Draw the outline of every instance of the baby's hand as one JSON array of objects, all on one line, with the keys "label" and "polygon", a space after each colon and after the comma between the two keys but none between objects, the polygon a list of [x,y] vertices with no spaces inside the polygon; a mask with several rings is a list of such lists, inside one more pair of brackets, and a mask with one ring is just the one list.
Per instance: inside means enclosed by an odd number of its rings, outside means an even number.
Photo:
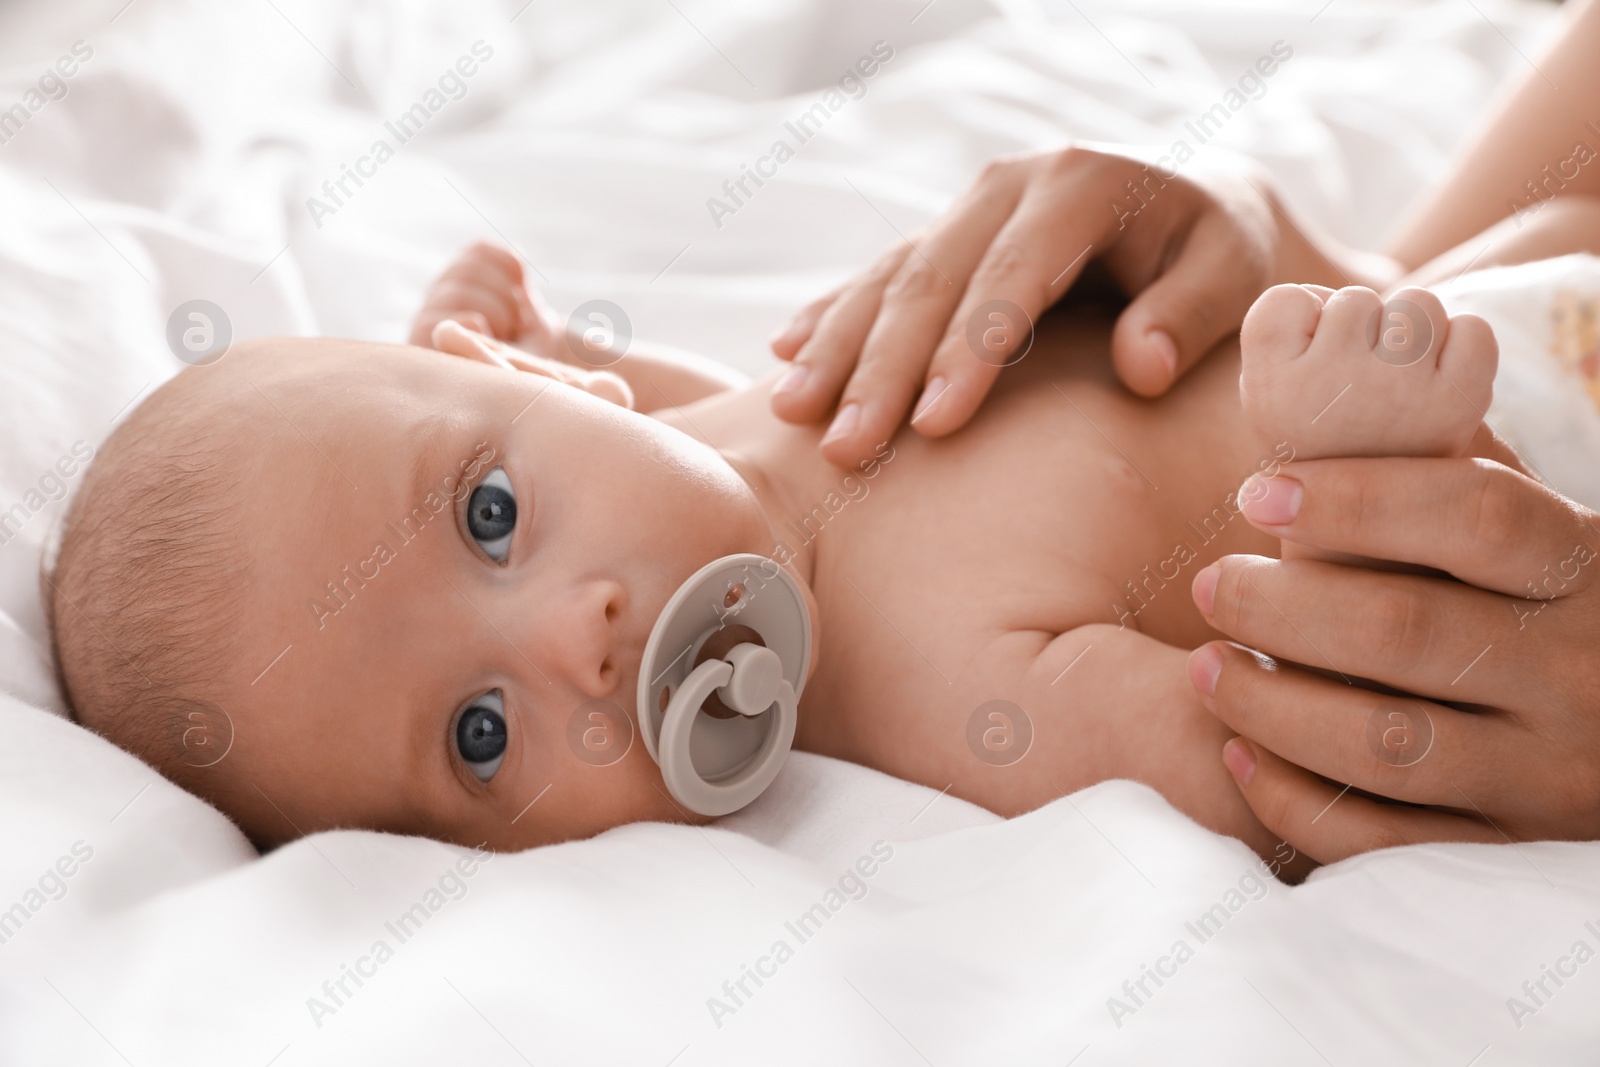
[{"label": "baby's hand", "polygon": [[522,351],[465,327],[458,321],[451,319],[442,322],[431,334],[431,346],[439,351],[514,371],[536,374],[579,388],[597,397],[631,410],[636,409],[634,390],[623,377],[611,371],[582,369],[530,352]]},{"label": "baby's hand", "polygon": [[441,321],[452,319],[478,332],[545,355],[552,332],[550,311],[527,289],[521,261],[507,249],[485,242],[477,242],[464,251],[434,282],[411,327],[410,344],[431,348],[434,329]]}]

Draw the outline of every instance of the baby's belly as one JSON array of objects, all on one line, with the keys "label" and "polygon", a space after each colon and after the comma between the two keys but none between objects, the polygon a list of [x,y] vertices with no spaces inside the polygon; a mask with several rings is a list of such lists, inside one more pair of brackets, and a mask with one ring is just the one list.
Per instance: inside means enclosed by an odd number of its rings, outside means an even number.
[{"label": "baby's belly", "polygon": [[1276,541],[1251,528],[1237,511],[1234,492],[1249,474],[1289,455],[1257,444],[1242,422],[1237,394],[1238,356],[1232,343],[1218,350],[1167,397],[1154,402],[1137,399],[1117,385],[1108,365],[1109,321],[1078,316],[1048,318],[1024,361],[1003,371],[994,392],[967,429],[938,441],[904,431],[893,441],[894,457],[870,481],[870,496],[848,509],[818,545],[818,602],[844,598],[846,610],[823,613],[850,628],[882,622],[849,610],[850,586],[875,589],[877,610],[927,633],[932,643],[1024,630],[1056,633],[1094,621],[1130,625],[1169,643],[1191,647],[1214,636],[1193,606],[1188,587],[1197,570],[1230,551],[1276,554]]}]

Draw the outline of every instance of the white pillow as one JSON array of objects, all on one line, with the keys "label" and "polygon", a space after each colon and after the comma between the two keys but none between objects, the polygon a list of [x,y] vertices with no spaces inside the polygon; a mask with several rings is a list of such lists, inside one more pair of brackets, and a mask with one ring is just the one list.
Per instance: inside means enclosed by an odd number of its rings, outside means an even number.
[{"label": "white pillow", "polygon": [[233,336],[312,332],[312,319],[291,263],[262,274],[263,255],[258,249],[233,246],[141,207],[97,201],[66,186],[0,169],[0,472],[0,687],[39,707],[65,712],[54,678],[39,578],[46,548],[86,465],[122,416],[184,365],[165,344],[167,319],[185,301],[206,298],[225,310]]},{"label": "white pillow", "polygon": [[162,335],[152,294],[156,272],[143,248],[116,227],[90,224],[80,212],[84,202],[40,178],[24,178],[0,169],[0,409],[0,684],[25,701],[60,712],[64,709],[54,684],[39,582],[43,546],[64,508],[66,497],[82,480],[83,458],[99,447],[117,417],[148,387],[168,376],[179,364],[170,354],[152,348],[150,341]]}]

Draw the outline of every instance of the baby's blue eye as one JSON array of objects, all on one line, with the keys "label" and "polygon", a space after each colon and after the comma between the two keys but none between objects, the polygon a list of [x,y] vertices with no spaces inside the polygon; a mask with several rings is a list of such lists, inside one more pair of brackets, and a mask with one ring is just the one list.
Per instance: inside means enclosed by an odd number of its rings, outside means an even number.
[{"label": "baby's blue eye", "polygon": [[507,744],[507,730],[504,714],[502,694],[497,690],[485,694],[464,710],[457,721],[455,732],[455,744],[461,758],[479,781],[487,782],[495,775],[503,759]]},{"label": "baby's blue eye", "polygon": [[468,532],[490,558],[498,562],[504,562],[508,555],[517,515],[517,507],[510,480],[502,468],[496,467],[474,489],[469,499],[467,511]]}]

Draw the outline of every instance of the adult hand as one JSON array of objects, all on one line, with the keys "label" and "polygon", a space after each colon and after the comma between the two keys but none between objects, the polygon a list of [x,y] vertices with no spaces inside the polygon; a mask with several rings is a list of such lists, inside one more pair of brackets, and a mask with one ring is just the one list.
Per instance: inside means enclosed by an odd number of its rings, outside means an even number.
[{"label": "adult hand", "polygon": [[[920,393],[911,424],[928,437],[948,434],[968,422],[1004,365],[1030,338],[1032,322],[1072,286],[1086,264],[1098,258],[1133,300],[1117,320],[1111,343],[1114,367],[1126,386],[1144,397],[1161,395],[1221,338],[1237,330],[1254,297],[1279,280],[1351,285],[1353,272],[1334,265],[1329,241],[1313,242],[1284,214],[1265,176],[1246,160],[1215,157],[1181,177],[1170,159],[1146,161],[1120,152],[1078,145],[1064,149],[991,162],[963,197],[914,242],[895,248],[860,275],[805,308],[771,341],[774,354],[795,364],[771,398],[776,415],[793,423],[814,423],[839,406],[823,450],[830,461],[849,466],[895,432]],[[1359,262],[1344,252],[1348,269]]]},{"label": "adult hand", "polygon": [[[1600,836],[1600,515],[1489,459],[1384,459],[1312,460],[1286,465],[1268,492],[1240,493],[1245,517],[1262,530],[1316,548],[1436,568],[1442,575],[1383,572],[1325,562],[1230,556],[1198,573],[1193,584],[1195,603],[1213,625],[1259,653],[1222,641],[1205,644],[1190,656],[1191,679],[1214,714],[1242,736],[1227,743],[1222,756],[1258,819],[1300,851],[1326,863],[1375,848],[1442,840],[1491,842]],[[1365,678],[1418,696],[1390,695],[1347,683]]]}]

